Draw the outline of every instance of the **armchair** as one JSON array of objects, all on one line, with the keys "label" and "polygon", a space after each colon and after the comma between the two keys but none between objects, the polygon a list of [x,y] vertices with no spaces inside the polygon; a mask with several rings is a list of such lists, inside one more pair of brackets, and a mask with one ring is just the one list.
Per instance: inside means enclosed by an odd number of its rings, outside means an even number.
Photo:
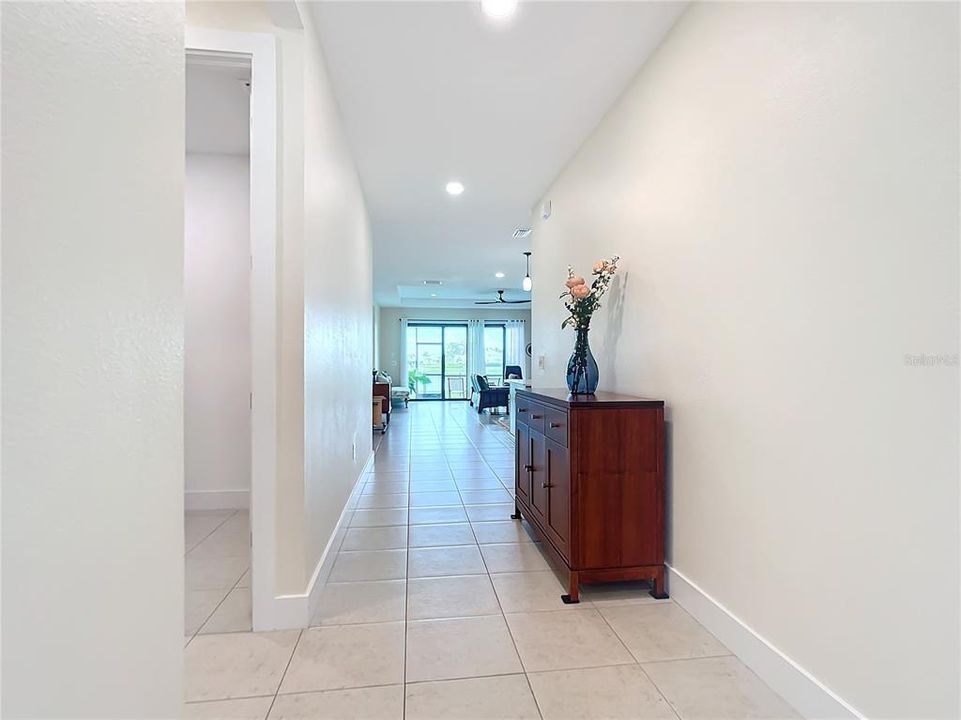
[{"label": "armchair", "polygon": [[492,388],[484,376],[475,374],[471,376],[472,391],[470,403],[474,407],[474,393],[478,396],[476,407],[479,414],[486,408],[504,407],[507,410],[509,399],[509,388],[505,387],[496,387]]}]

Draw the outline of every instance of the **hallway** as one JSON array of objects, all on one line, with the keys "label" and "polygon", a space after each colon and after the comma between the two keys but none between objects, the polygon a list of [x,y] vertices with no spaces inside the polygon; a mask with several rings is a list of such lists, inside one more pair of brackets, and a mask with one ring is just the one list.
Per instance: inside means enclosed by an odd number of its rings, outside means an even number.
[{"label": "hallway", "polygon": [[373,472],[367,476],[343,542],[309,628],[302,632],[197,634],[186,647],[186,718],[423,718],[613,718],[796,717],[791,709],[673,601],[653,601],[644,583],[585,588],[581,605],[563,605],[558,597],[565,590],[538,547],[519,522],[512,521],[513,448],[508,432],[464,403],[412,403],[409,411],[397,411],[376,451]]}]

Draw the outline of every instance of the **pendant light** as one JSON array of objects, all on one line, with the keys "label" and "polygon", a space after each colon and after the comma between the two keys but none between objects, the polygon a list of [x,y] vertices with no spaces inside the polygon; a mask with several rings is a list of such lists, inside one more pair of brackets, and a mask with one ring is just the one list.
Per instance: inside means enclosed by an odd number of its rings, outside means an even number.
[{"label": "pendant light", "polygon": [[529,250],[523,253],[526,257],[526,261],[527,265],[526,274],[522,282],[522,289],[526,292],[531,292],[532,288],[532,280],[530,276],[530,257],[532,253]]}]

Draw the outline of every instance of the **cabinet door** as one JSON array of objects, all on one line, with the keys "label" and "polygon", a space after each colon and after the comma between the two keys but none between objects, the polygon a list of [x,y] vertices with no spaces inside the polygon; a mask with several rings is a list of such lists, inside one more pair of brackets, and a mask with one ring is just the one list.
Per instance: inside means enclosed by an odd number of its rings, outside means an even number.
[{"label": "cabinet door", "polygon": [[530,474],[527,468],[532,465],[530,432],[525,425],[518,425],[516,429],[515,442],[516,449],[515,470],[515,491],[519,499],[526,505],[530,506],[530,495],[529,490],[531,481]]},{"label": "cabinet door", "polygon": [[545,473],[548,486],[546,528],[551,535],[557,549],[569,560],[570,518],[570,498],[571,490],[569,452],[567,448],[552,440],[546,440],[546,452]]},{"label": "cabinet door", "polygon": [[531,429],[530,433],[531,463],[533,470],[531,474],[530,503],[533,512],[545,523],[548,515],[548,485],[546,440],[543,435]]}]

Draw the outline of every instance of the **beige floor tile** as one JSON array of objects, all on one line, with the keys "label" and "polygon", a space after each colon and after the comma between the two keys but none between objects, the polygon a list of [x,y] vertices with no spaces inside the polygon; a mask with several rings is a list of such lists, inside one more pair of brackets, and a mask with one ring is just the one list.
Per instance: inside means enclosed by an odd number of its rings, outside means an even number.
[{"label": "beige floor tile", "polygon": [[475,545],[476,541],[470,523],[454,523],[452,524],[435,524],[411,526],[409,533],[409,544],[411,548],[420,547],[433,547],[459,545]]},{"label": "beige floor tile", "polygon": [[455,480],[457,487],[461,490],[476,490],[503,489],[504,485],[496,478],[490,475],[478,478],[465,478],[459,477]]},{"label": "beige floor tile", "polygon": [[248,569],[241,577],[236,586],[236,587],[241,588],[250,588],[250,570]]},{"label": "beige floor tile", "polygon": [[185,634],[192,635],[203,625],[228,593],[224,590],[186,590],[185,595]]},{"label": "beige floor tile", "polygon": [[238,529],[233,528],[229,529],[222,527],[216,530],[193,548],[187,556],[191,557],[201,555],[220,557],[229,556],[249,556],[250,550],[250,528],[245,526]]},{"label": "beige floor tile", "polygon": [[467,516],[462,506],[414,508],[410,509],[410,525],[446,523],[458,523],[467,522]]},{"label": "beige floor tile", "polygon": [[405,620],[406,582],[401,579],[395,580],[368,582],[329,583],[320,590],[312,625],[339,625],[361,623],[372,623]]},{"label": "beige floor tile", "polygon": [[350,582],[380,580],[403,579],[406,574],[407,550],[403,549],[391,550],[355,551],[343,551],[338,554],[329,577],[329,582]]},{"label": "beige floor tile", "polygon": [[473,677],[521,672],[521,665],[503,617],[499,616],[480,617],[443,620],[408,621],[407,652],[407,682]]},{"label": "beige floor tile", "polygon": [[459,546],[415,548],[409,549],[408,572],[408,578],[431,577],[456,575],[485,574],[487,571],[477,545],[461,545]]},{"label": "beige floor tile", "polygon": [[183,707],[182,720],[264,720],[273,700],[273,694],[263,697],[238,699],[192,703],[185,703]]},{"label": "beige floor tile", "polygon": [[249,556],[229,556],[225,557],[210,555],[200,555],[192,552],[185,557],[186,586],[187,590],[230,590],[249,567]]},{"label": "beige floor tile", "polygon": [[422,492],[413,490],[410,494],[410,507],[415,508],[447,506],[461,506],[462,504],[459,493],[452,489],[448,491],[432,492]]},{"label": "beige floor tile", "polygon": [[597,718],[608,720],[634,720],[638,718],[665,720],[676,720],[676,715],[638,664],[618,666],[537,673],[530,673],[529,680],[544,720],[591,720]]},{"label": "beige floor tile", "polygon": [[460,576],[423,578],[413,578],[408,581],[408,618],[413,619],[429,619],[500,614],[501,610],[487,575]]},{"label": "beige floor tile", "polygon": [[574,610],[583,607],[575,604],[565,605],[561,599],[561,595],[566,593],[567,589],[553,571],[548,571],[495,574],[490,575],[504,613],[549,611],[556,610]]},{"label": "beige floor tile", "polygon": [[513,520],[492,522],[471,522],[478,544],[496,544],[526,542],[534,542],[528,530],[529,526],[525,523]]},{"label": "beige floor tile", "polygon": [[347,529],[340,551],[367,550],[400,549],[407,548],[407,534],[408,530],[406,526],[391,526],[389,527],[373,527],[369,528],[355,527]]},{"label": "beige floor tile", "polygon": [[361,495],[358,501],[357,509],[379,509],[406,508],[408,505],[408,496],[405,491],[404,493],[388,493]]},{"label": "beige floor tile", "polygon": [[726,657],[697,659],[645,664],[644,668],[655,684],[673,706],[682,720],[713,720],[718,718],[759,719],[763,718],[778,719],[800,717],[787,703],[769,688],[749,669],[735,657]]},{"label": "beige floor tile", "polygon": [[538,709],[524,675],[507,675],[503,676],[417,683],[406,686],[406,720],[540,720]]},{"label": "beige floor tile", "polygon": [[512,544],[489,544],[480,546],[489,572],[493,573],[516,572],[526,572],[550,570],[551,566],[535,543],[516,543]]},{"label": "beige floor tile", "polygon": [[228,595],[200,629],[200,634],[240,632],[250,632],[252,628],[251,601],[251,590],[247,588],[235,588]]},{"label": "beige floor tile", "polygon": [[497,504],[512,503],[514,498],[504,489],[466,490],[461,490],[461,496],[465,505]]},{"label": "beige floor tile", "polygon": [[323,627],[305,630],[285,676],[281,689],[282,693],[317,691],[403,683],[404,677],[404,622]]},{"label": "beige floor tile", "polygon": [[361,510],[356,510],[350,523],[350,527],[369,527],[392,526],[401,526],[407,524],[407,516],[408,510],[404,508],[397,509],[383,509]]},{"label": "beige floor tile", "polygon": [[597,611],[591,608],[572,610],[567,609],[550,612],[507,614],[507,621],[525,668],[529,672],[590,667],[634,663],[632,656]]},{"label": "beige floor tile", "polygon": [[650,595],[651,584],[647,581],[630,581],[626,582],[600,583],[589,585],[581,585],[580,592],[580,598],[582,602],[590,602],[597,606],[612,605],[670,603],[670,599],[657,600]]},{"label": "beige floor tile", "polygon": [[500,521],[509,520],[515,509],[513,503],[508,504],[503,503],[499,504],[471,505],[464,506],[470,522]]},{"label": "beige floor tile", "polygon": [[456,491],[457,487],[452,480],[446,479],[440,480],[415,480],[411,482],[410,491],[413,494],[435,492],[451,492]]},{"label": "beige floor tile", "polygon": [[396,494],[407,494],[409,485],[406,480],[382,480],[378,478],[367,483],[360,493],[362,497],[371,495]]},{"label": "beige floor tile", "polygon": [[289,695],[278,695],[270,714],[270,720],[402,720],[404,713],[404,690],[402,684],[383,687],[372,687],[293,694]]},{"label": "beige floor tile", "polygon": [[684,610],[674,602],[667,603],[602,606],[598,609],[617,634],[639,662],[706,657],[730,654],[726,648]]},{"label": "beige floor tile", "polygon": [[185,649],[185,702],[259,696],[275,693],[301,631],[294,630],[263,633],[235,633],[219,635],[197,635]]}]

